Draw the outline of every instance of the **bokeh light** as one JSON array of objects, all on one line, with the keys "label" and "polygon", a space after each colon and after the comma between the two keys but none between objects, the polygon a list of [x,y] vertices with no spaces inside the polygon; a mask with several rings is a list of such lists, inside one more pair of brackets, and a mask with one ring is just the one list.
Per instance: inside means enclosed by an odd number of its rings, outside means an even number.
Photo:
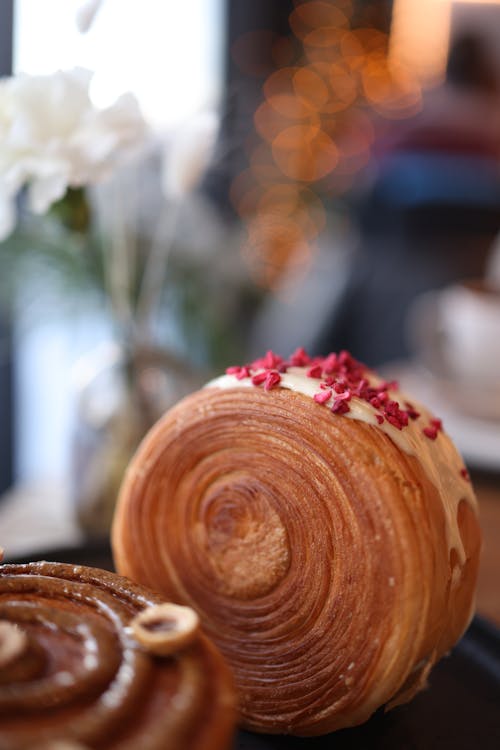
[{"label": "bokeh light", "polygon": [[[296,0],[288,22],[293,36],[286,43],[284,37],[271,39],[254,36],[253,40],[274,50],[274,69],[266,75],[262,88],[263,99],[253,116],[256,140],[251,140],[247,146],[249,167],[233,181],[230,198],[237,212],[246,222],[247,234],[242,254],[257,282],[276,289],[282,274],[301,273],[309,268],[316,240],[325,227],[326,213],[320,193],[329,198],[342,195],[351,188],[358,174],[369,162],[374,139],[373,114],[390,120],[406,117],[418,110],[421,102],[421,84],[403,61],[389,54],[389,36],[375,28],[351,28],[352,0]],[[233,50],[233,58],[243,59],[243,64],[249,71],[257,71],[247,46],[253,39],[247,35]]]},{"label": "bokeh light", "polygon": [[311,0],[310,2],[299,4],[292,12],[289,19],[290,26],[295,36],[305,43],[313,46],[328,47],[332,43],[332,39],[338,39],[338,33],[340,29],[347,29],[349,25],[349,17],[338,5],[322,0]]},{"label": "bokeh light", "polygon": [[301,229],[305,237],[310,240],[315,238],[325,227],[326,219],[324,206],[318,196],[311,190],[304,186],[288,183],[277,183],[268,187],[261,196],[257,208],[260,213],[293,219]]},{"label": "bokeh light", "polygon": [[369,61],[364,67],[362,76],[364,93],[374,109],[387,118],[398,118],[407,117],[417,112],[421,104],[421,89],[415,77],[402,65],[390,65],[388,59],[384,59]]},{"label": "bokeh light", "polygon": [[334,169],[338,161],[338,150],[331,138],[322,130],[314,125],[294,125],[281,132],[273,141],[272,150],[275,161],[285,176],[293,180],[311,182],[319,180]]},{"label": "bokeh light", "polygon": [[311,257],[311,248],[300,226],[292,219],[270,213],[257,215],[247,225],[248,237],[242,248],[243,257],[257,283],[272,289],[279,283],[285,269],[290,273],[303,272],[309,265]]},{"label": "bokeh light", "polygon": [[451,0],[394,0],[391,29],[389,56],[391,63],[407,65],[418,78],[421,83],[435,84],[443,80],[449,48],[449,34],[451,22]]}]

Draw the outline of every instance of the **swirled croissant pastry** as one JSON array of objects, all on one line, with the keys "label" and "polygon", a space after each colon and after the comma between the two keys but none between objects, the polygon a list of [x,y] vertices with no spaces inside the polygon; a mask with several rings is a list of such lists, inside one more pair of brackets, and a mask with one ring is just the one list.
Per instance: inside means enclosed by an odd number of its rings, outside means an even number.
[{"label": "swirled croissant pastry", "polygon": [[183,750],[190,748],[219,750],[230,746],[235,722],[235,700],[232,679],[220,654],[198,630],[198,616],[189,608],[164,603],[162,598],[114,574],[91,568],[44,562],[22,565],[0,565],[0,750],[87,750],[101,748],[108,750]]},{"label": "swirled croissant pastry", "polygon": [[229,368],[226,374],[174,406],[147,435],[126,473],[115,518],[112,539],[117,570],[198,611],[204,626],[234,669],[243,725],[258,731],[312,736],[363,722],[378,708],[407,701],[424,686],[431,667],[460,638],[472,616],[480,542],[475,496],[460,456],[436,417],[407,400],[394,383],[386,383],[345,352],[313,359],[300,349],[286,362],[272,352],[248,366]]}]

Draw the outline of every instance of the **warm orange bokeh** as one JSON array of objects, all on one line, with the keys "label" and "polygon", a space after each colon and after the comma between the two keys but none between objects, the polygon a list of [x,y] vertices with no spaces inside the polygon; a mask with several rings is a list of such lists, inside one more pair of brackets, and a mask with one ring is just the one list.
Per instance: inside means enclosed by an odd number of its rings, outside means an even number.
[{"label": "warm orange bokeh", "polygon": [[421,89],[415,78],[402,66],[389,66],[387,58],[377,60],[371,60],[364,67],[362,76],[363,90],[366,97],[376,111],[388,118],[399,118],[406,117],[417,112],[421,104]]},{"label": "warm orange bokeh", "polygon": [[303,272],[309,265],[311,254],[311,249],[300,226],[292,218],[266,214],[259,214],[247,224],[248,238],[242,249],[243,257],[256,281],[269,288],[274,288],[281,278],[285,269],[289,272]]},{"label": "warm orange bokeh", "polygon": [[250,169],[260,184],[262,184],[264,189],[266,184],[273,184],[283,179],[280,171],[274,161],[271,153],[266,143],[261,143],[253,148],[249,158],[250,164]]},{"label": "warm orange bokeh", "polygon": [[370,57],[376,57],[385,58],[387,55],[388,41],[388,37],[377,29],[367,28],[360,28],[347,32],[342,39],[340,45],[342,57],[346,65],[354,71],[359,71],[364,65]]},{"label": "warm orange bokeh", "polygon": [[310,240],[316,237],[324,228],[326,221],[325,211],[321,200],[308,188],[293,183],[277,183],[267,188],[261,196],[257,206],[258,213],[293,219],[301,229],[305,237]]},{"label": "warm orange bokeh", "polygon": [[338,161],[338,150],[331,138],[322,130],[313,125],[296,125],[288,128],[278,135],[273,142],[272,150],[275,161],[285,176],[297,181],[313,182],[322,178],[334,169]]},{"label": "warm orange bokeh", "polygon": [[[243,255],[258,283],[275,288],[283,271],[302,272],[308,267],[314,247],[311,243],[323,229],[326,221],[323,203],[311,186],[319,185],[322,192],[336,197],[350,188],[356,175],[369,161],[375,131],[366,108],[386,118],[402,118],[414,113],[420,105],[421,91],[418,83],[401,62],[388,58],[388,35],[374,28],[351,28],[352,0],[297,0],[289,19],[291,30],[301,46],[301,58],[293,57],[294,44],[281,37],[273,41],[276,51],[276,70],[267,76],[263,86],[263,101],[254,113],[254,127],[261,141],[249,143],[249,168],[234,180],[230,196],[236,211],[246,222],[248,230]],[[233,50],[233,57],[243,53],[251,38],[245,37]],[[253,57],[247,53],[245,65],[253,70],[248,61]]]},{"label": "warm orange bokeh", "polygon": [[347,14],[336,4],[322,0],[312,0],[297,6],[291,14],[289,20],[290,26],[295,36],[306,44],[313,46],[328,47],[334,39],[338,39],[338,30],[349,28],[349,19]]}]

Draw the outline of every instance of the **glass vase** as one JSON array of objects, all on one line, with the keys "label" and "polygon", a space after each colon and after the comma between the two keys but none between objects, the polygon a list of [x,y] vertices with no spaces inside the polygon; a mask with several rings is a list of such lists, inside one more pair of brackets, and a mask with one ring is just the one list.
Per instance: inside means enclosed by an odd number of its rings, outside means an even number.
[{"label": "glass vase", "polygon": [[104,540],[108,538],[120,486],[128,463],[144,435],[165,411],[185,395],[200,386],[204,378],[165,349],[153,347],[125,347],[114,343],[102,347],[82,359],[76,367],[75,378],[76,389],[74,426],[71,443],[70,472],[70,491],[78,525],[89,540]]}]

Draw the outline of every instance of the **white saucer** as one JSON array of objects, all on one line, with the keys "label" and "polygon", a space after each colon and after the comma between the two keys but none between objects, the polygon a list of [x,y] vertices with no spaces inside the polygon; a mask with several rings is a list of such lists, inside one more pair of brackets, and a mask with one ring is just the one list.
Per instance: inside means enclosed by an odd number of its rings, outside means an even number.
[{"label": "white saucer", "polygon": [[401,390],[425,405],[443,421],[444,428],[456,444],[469,468],[474,468],[492,471],[500,471],[500,419],[486,419],[462,412],[457,407],[456,398],[447,398],[447,392],[450,393],[450,384],[445,380],[440,380],[427,370],[417,364],[405,363],[398,363],[383,368],[385,377],[398,380]]}]

